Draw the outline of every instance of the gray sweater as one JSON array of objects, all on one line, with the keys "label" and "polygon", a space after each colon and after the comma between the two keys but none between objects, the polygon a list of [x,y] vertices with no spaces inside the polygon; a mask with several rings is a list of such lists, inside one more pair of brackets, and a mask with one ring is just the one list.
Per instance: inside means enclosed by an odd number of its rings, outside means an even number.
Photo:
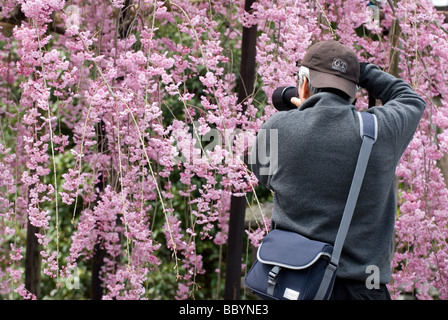
[{"label": "gray sweater", "polygon": [[[333,243],[335,239],[346,201],[361,144],[359,121],[355,107],[335,94],[325,92],[312,95],[297,110],[277,112],[264,123],[257,136],[257,147],[253,151],[249,160],[252,170],[262,184],[274,191],[273,225],[277,228],[295,231],[312,239]],[[378,121],[378,138],[373,147],[364,181],[342,253],[337,277],[365,281],[371,274],[368,267],[372,265],[378,267],[381,284],[390,281],[390,260],[393,248],[393,232],[397,207],[393,184],[396,166],[414,134],[427,104],[411,88],[407,83],[384,72],[374,65],[366,63],[361,70],[359,85],[382,102],[382,106],[372,107],[367,111],[376,114]]]}]

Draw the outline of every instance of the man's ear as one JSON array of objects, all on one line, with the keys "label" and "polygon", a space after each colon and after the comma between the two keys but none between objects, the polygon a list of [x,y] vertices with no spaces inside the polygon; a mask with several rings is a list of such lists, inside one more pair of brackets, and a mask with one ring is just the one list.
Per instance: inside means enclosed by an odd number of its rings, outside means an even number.
[{"label": "man's ear", "polygon": [[301,86],[299,86],[299,95],[301,102],[305,101],[306,99],[310,97],[311,94],[309,88],[309,81],[307,77],[304,77],[303,82]]}]

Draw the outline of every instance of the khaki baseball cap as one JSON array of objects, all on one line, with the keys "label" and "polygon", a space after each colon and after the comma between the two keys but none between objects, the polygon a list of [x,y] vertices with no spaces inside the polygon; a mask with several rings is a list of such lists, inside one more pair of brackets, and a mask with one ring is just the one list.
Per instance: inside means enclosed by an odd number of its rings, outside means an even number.
[{"label": "khaki baseball cap", "polygon": [[310,72],[310,81],[312,86],[316,88],[335,88],[347,93],[350,97],[354,98],[357,91],[357,85],[359,81],[360,68],[358,58],[354,52],[344,45],[337,41],[331,40],[329,41],[322,41],[315,44],[310,47],[302,61],[302,65],[308,68]]}]

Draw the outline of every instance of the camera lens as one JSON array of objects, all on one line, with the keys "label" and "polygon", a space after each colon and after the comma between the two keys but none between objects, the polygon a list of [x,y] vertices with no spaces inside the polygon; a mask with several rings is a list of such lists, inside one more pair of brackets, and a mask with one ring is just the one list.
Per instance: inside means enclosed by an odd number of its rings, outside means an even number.
[{"label": "camera lens", "polygon": [[286,111],[291,110],[297,108],[294,104],[291,103],[291,98],[299,96],[297,87],[289,86],[285,86],[287,87],[280,87],[274,90],[273,94],[272,95],[272,101],[275,108],[280,111]]}]

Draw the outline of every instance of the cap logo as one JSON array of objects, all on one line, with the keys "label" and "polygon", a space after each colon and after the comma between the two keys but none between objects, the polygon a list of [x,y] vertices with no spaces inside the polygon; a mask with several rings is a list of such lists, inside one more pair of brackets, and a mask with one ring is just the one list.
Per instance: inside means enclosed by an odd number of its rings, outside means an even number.
[{"label": "cap logo", "polygon": [[331,68],[338,71],[342,73],[346,73],[347,72],[347,68],[348,66],[347,62],[341,59],[337,58],[336,57],[333,61],[332,66]]}]

